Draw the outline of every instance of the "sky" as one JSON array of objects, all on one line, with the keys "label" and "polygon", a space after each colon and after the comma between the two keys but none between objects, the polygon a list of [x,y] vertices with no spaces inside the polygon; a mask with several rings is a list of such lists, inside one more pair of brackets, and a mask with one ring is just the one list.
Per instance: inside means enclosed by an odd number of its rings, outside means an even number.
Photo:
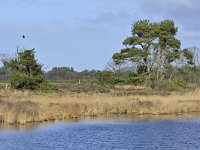
[{"label": "sky", "polygon": [[[17,48],[22,49],[26,48],[30,49],[35,48],[37,58],[39,63],[44,64],[44,70],[49,70],[53,67],[59,67],[64,66],[71,67],[79,71],[89,69],[101,70],[106,68],[107,63],[115,52],[119,52],[124,47],[122,43],[125,38],[131,35],[131,27],[133,23],[139,20],[144,19],[157,22],[166,19],[172,19],[179,30],[177,36],[182,41],[182,48],[186,48],[194,46],[200,47],[200,0],[0,0],[0,54],[4,54],[8,57],[14,57]],[[22,35],[26,35],[26,39],[22,39]]]}]

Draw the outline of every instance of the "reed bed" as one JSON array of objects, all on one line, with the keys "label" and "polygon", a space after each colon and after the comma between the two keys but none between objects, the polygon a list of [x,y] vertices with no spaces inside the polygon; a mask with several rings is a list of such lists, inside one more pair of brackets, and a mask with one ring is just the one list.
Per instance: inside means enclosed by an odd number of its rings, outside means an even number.
[{"label": "reed bed", "polygon": [[170,94],[143,94],[145,95],[137,94],[130,94],[124,95],[117,92],[105,93],[95,93],[91,94],[85,93],[66,93],[36,94],[32,92],[27,91],[23,92],[19,91],[0,91],[0,122],[7,124],[15,124],[13,123],[25,124],[31,122],[39,122],[58,119],[77,118],[83,115],[94,116],[105,114],[136,114],[140,115],[145,114],[151,114],[155,115],[166,114],[179,114],[193,112],[200,112],[200,89],[196,89],[192,91],[176,92],[170,92]]}]

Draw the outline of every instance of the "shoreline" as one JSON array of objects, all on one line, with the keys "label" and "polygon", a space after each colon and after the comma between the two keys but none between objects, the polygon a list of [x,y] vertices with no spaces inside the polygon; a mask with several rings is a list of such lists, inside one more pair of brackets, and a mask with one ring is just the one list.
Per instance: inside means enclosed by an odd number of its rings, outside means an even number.
[{"label": "shoreline", "polygon": [[192,121],[199,120],[200,116],[200,112],[191,112],[193,113],[174,114],[167,114],[159,115],[145,114],[141,115],[133,114],[109,114],[105,115],[89,116],[80,116],[77,118],[57,119],[53,120],[49,120],[38,122],[29,122],[25,124],[13,123],[15,124],[6,124],[0,123],[0,130],[9,129],[25,129],[38,128],[38,127],[52,124],[57,123],[65,123],[69,124],[74,123],[72,124],[81,123],[106,123],[136,123],[154,121],[189,121],[194,120]]},{"label": "shoreline", "polygon": [[9,93],[5,93],[5,91],[1,91],[0,104],[0,122],[4,124],[16,124],[25,125],[28,123],[39,122],[43,122],[53,120],[61,120],[73,118],[79,118],[82,116],[88,116],[95,117],[101,115],[110,115],[114,114],[118,115],[122,114],[131,115],[171,115],[176,114],[180,115],[185,113],[200,112],[200,89],[195,89],[197,90],[182,93],[172,92],[166,95],[122,95],[120,96],[116,94],[110,93],[95,93],[91,94],[83,93],[67,93],[61,94],[57,93],[47,94],[35,94],[31,92],[26,91],[24,92],[16,91]]}]

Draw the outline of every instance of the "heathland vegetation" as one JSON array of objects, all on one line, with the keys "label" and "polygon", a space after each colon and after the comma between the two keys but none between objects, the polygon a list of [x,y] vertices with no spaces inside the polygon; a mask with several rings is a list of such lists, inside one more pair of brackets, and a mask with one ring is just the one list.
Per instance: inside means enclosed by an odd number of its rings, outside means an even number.
[{"label": "heathland vegetation", "polygon": [[31,49],[17,50],[16,54],[14,58],[2,58],[3,67],[0,70],[1,89],[0,94],[0,121],[9,124],[17,123],[24,124],[29,122],[71,118],[76,118],[82,115],[86,115],[95,116],[99,114],[160,114],[196,112],[200,112],[200,92],[199,88],[200,80],[200,67],[198,47],[185,48],[181,48],[181,42],[176,36],[178,29],[172,20],[166,20],[159,22],[151,22],[147,20],[141,20],[136,22],[132,25],[131,36],[127,37],[123,42],[124,48],[114,54],[104,70],[91,70],[77,71],[71,67],[55,67],[46,72],[42,70],[43,65],[39,63],[35,57],[35,50]]}]

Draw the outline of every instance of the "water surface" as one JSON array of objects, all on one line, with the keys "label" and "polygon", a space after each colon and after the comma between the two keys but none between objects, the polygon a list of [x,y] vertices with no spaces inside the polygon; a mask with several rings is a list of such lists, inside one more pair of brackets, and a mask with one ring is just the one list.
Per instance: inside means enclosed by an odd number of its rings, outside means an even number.
[{"label": "water surface", "polygon": [[105,150],[114,149],[118,150],[149,149],[177,149],[181,150],[188,149],[200,149],[200,118],[198,113],[194,115],[176,116],[165,116],[161,117],[157,116],[125,116],[121,115],[113,116],[103,116],[95,118],[83,118],[80,120],[74,120],[63,122],[58,121],[51,123],[35,124],[28,127],[18,127],[1,125],[0,130],[0,149],[32,150],[36,149],[41,150],[52,149],[65,150],[63,149],[76,150],[93,150],[100,149]]}]

